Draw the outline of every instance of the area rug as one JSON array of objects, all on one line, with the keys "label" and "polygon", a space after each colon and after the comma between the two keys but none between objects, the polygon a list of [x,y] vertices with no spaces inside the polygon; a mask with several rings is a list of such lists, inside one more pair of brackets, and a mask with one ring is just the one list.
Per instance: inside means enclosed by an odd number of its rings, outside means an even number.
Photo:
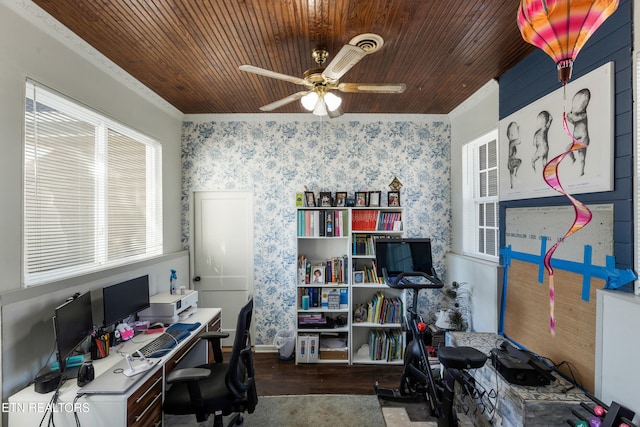
[{"label": "area rug", "polygon": [[[294,395],[290,396],[261,396],[253,414],[244,414],[244,427],[283,427],[290,426],[295,427],[309,425],[320,427],[326,426],[333,427],[385,427],[385,423],[377,396],[373,395]],[[195,421],[195,416],[177,416],[165,415],[165,427],[191,427],[200,425]],[[213,417],[210,417],[209,424],[204,425],[211,425]],[[225,416],[225,425],[227,420]]]}]

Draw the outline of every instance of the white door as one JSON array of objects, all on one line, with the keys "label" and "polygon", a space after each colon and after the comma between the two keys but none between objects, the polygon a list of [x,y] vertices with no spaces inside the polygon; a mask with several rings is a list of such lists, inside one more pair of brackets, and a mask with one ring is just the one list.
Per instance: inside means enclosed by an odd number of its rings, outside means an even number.
[{"label": "white door", "polygon": [[210,192],[194,192],[193,263],[193,277],[195,289],[199,291],[199,305],[203,307],[218,307],[222,308],[221,319],[221,330],[230,333],[230,337],[222,343],[229,347],[233,342],[237,316],[241,307],[245,304],[249,295],[253,293],[253,196],[252,192],[210,191]]}]

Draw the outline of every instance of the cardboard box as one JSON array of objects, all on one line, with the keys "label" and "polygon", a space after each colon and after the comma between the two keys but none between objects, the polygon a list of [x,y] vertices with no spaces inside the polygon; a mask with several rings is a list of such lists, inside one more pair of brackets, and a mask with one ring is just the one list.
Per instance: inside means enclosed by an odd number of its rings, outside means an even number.
[{"label": "cardboard box", "polygon": [[348,360],[348,350],[339,350],[329,349],[327,350],[320,350],[319,355],[319,360]]}]

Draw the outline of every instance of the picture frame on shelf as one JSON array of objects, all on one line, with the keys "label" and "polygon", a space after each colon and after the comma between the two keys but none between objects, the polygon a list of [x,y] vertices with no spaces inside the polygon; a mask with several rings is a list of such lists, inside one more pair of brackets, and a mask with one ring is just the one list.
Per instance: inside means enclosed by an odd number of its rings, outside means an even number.
[{"label": "picture frame on shelf", "polygon": [[364,271],[354,271],[353,274],[353,283],[356,284],[363,284],[364,282]]},{"label": "picture frame on shelf", "polygon": [[316,207],[316,204],[315,197],[314,193],[309,191],[305,191],[305,202],[307,207]]},{"label": "picture frame on shelf", "polygon": [[331,207],[332,205],[332,199],[331,192],[320,192],[319,195],[319,206],[322,207]]},{"label": "picture frame on shelf", "polygon": [[345,204],[346,207],[354,207],[355,205],[355,199],[353,198],[347,198]]},{"label": "picture frame on shelf", "polygon": [[312,266],[311,277],[311,283],[314,284],[324,284],[325,282],[325,268],[326,267],[318,265],[320,266]]},{"label": "picture frame on shelf", "polygon": [[368,206],[373,207],[380,207],[381,191],[371,191],[368,193],[369,197]]},{"label": "picture frame on shelf", "polygon": [[347,206],[346,201],[347,203],[347,192],[336,192],[335,201],[335,206],[338,207],[343,207]]},{"label": "picture frame on shelf", "polygon": [[296,193],[296,207],[303,207],[304,205],[304,197],[302,193]]},{"label": "picture frame on shelf", "polygon": [[391,207],[400,207],[400,192],[398,191],[389,191],[388,194],[388,206]]},{"label": "picture frame on shelf", "polygon": [[355,206],[358,207],[366,207],[367,205],[367,193],[365,192],[356,192],[355,195]]}]

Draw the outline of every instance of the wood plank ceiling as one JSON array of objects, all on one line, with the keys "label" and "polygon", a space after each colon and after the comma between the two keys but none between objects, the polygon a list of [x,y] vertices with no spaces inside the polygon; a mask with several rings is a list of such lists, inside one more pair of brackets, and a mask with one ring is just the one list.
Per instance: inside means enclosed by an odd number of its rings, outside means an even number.
[{"label": "wood plank ceiling", "polygon": [[[355,35],[374,32],[385,40],[382,49],[365,57],[341,78],[341,82],[374,83],[406,83],[406,91],[401,94],[336,93],[343,99],[342,109],[347,113],[447,114],[490,80],[498,77],[535,49],[521,39],[516,22],[517,0],[162,0],[32,0],[39,6],[111,60],[185,114],[208,113],[260,113],[260,107],[299,91],[301,87],[291,83],[239,71],[238,65],[248,64],[301,78],[305,70],[317,67],[311,55],[314,48],[322,47],[330,53],[327,62]],[[273,111],[280,113],[306,112],[298,101]]]}]

